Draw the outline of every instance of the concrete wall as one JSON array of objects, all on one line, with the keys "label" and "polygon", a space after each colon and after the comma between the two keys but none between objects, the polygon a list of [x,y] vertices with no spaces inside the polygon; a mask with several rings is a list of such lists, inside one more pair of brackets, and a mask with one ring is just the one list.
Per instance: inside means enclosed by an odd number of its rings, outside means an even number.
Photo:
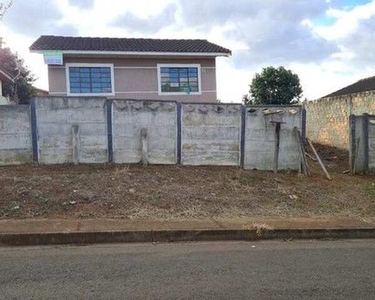
[{"label": "concrete wall", "polygon": [[225,105],[215,104],[211,105],[195,104],[182,104],[182,164],[189,165],[239,165],[240,157],[241,116],[241,105]]},{"label": "concrete wall", "polygon": [[9,105],[10,103],[10,102],[9,98],[5,97],[0,95],[0,105]]},{"label": "concrete wall", "polygon": [[[114,64],[115,96],[110,97],[116,99],[124,99],[163,100],[187,102],[197,101],[206,102],[216,102],[217,98],[216,87],[216,75],[215,58],[136,58],[102,58],[94,57],[90,58],[74,57],[64,57],[64,63],[99,63]],[[172,96],[158,95],[157,66],[158,63],[165,64],[201,64],[201,73],[202,95],[174,95]],[[49,90],[51,95],[56,96],[67,96],[66,71],[65,66],[48,66],[49,80]]]},{"label": "concrete wall", "polygon": [[369,149],[369,171],[371,174],[375,174],[375,116],[371,116],[369,119],[369,143],[368,141]]},{"label": "concrete wall", "polygon": [[327,145],[338,147],[344,149],[348,149],[349,145],[349,117],[351,114],[356,115],[360,115],[364,113],[375,114],[375,91],[361,93],[329,98],[325,98],[318,100],[305,102],[304,106],[307,112],[307,136],[315,142]]},{"label": "concrete wall", "polygon": [[349,147],[351,169],[353,173],[368,174],[375,174],[375,115],[371,116],[367,115],[357,116],[352,115],[350,122],[350,149]]},{"label": "concrete wall", "polygon": [[48,164],[71,163],[75,161],[83,163],[103,163],[108,161],[107,123],[105,106],[106,98],[51,98],[50,97],[37,99],[36,103],[38,136],[38,148],[39,162],[43,164]]},{"label": "concrete wall", "polygon": [[137,163],[141,161],[141,129],[146,128],[148,133],[147,137],[148,155],[149,163],[154,164],[175,164],[177,160],[177,104],[174,102],[134,101],[115,100],[113,103],[113,139],[114,163]]},{"label": "concrete wall", "polygon": [[280,129],[279,170],[290,169],[298,169],[300,165],[300,158],[298,150],[298,142],[293,132],[295,126],[302,132],[302,109],[299,107],[247,107],[246,112],[245,142],[244,165],[246,169],[273,170],[276,134],[275,135],[276,128],[274,122],[282,122]]},{"label": "concrete wall", "polygon": [[17,106],[0,106],[0,165],[6,165],[27,163],[32,161],[31,131],[30,114],[30,107],[27,105],[21,105]]},{"label": "concrete wall", "polygon": [[[280,144],[279,169],[299,169],[299,160],[298,143],[293,133],[294,126],[301,130],[302,118],[302,107],[247,107],[237,104],[183,103],[162,101],[108,100],[104,98],[42,97],[32,101],[31,109],[27,106],[1,107],[0,156],[0,164],[20,163],[30,161],[33,152],[33,160],[42,164],[81,163],[104,163],[112,161],[116,163],[139,163],[142,159],[141,129],[147,129],[147,155],[149,164],[217,165],[241,166],[243,160],[245,168],[265,170],[273,170],[275,142],[275,125],[271,122],[278,121],[282,122]],[[34,125],[33,135],[30,123]]]}]

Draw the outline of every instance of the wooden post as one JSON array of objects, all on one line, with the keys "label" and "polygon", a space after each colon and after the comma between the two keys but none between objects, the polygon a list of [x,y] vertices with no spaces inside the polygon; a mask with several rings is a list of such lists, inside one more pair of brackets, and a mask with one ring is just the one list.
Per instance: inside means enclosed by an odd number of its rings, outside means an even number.
[{"label": "wooden post", "polygon": [[76,166],[79,162],[79,158],[80,142],[80,130],[79,125],[76,124],[72,126],[72,146],[73,158],[73,162]]},{"label": "wooden post", "polygon": [[148,152],[147,135],[147,130],[146,128],[142,128],[141,131],[141,144],[142,160],[143,166],[147,166],[148,164]]},{"label": "wooden post", "polygon": [[309,170],[308,169],[305,153],[304,146],[301,136],[301,134],[297,127],[293,127],[295,128],[293,130],[298,144],[298,148],[300,155],[302,167],[302,170],[305,176],[309,176],[310,174]]},{"label": "wooden post", "polygon": [[325,167],[316,150],[311,141],[307,138],[306,139],[312,150],[316,158],[325,174],[327,178],[327,179],[332,180],[332,179]]}]

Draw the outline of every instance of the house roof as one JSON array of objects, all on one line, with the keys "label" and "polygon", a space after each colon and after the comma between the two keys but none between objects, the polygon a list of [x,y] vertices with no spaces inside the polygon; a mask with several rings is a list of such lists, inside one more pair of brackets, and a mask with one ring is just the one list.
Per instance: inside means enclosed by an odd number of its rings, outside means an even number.
[{"label": "house roof", "polygon": [[59,50],[66,53],[83,52],[100,52],[123,53],[144,53],[146,54],[151,52],[156,54],[165,53],[190,54],[209,54],[218,56],[223,55],[227,56],[231,55],[231,51],[218,45],[211,43],[206,40],[196,39],[154,39],[132,38],[110,38],[88,37],[76,37],[56,36],[51,35],[47,36],[42,36],[35,41],[30,47],[31,51]]},{"label": "house roof", "polygon": [[8,81],[9,82],[14,83],[14,81],[13,76],[12,76],[7,72],[0,67],[0,80],[4,81]]},{"label": "house roof", "polygon": [[375,76],[367,78],[363,79],[362,79],[355,83],[343,88],[328,95],[323,97],[324,98],[332,97],[341,96],[349,94],[358,93],[362,92],[375,90]]}]

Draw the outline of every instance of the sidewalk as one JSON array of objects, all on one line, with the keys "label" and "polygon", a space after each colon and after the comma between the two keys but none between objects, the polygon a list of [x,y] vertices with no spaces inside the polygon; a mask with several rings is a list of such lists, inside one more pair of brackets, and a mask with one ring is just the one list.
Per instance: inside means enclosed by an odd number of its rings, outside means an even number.
[{"label": "sidewalk", "polygon": [[126,242],[158,242],[191,241],[238,240],[283,239],[363,238],[375,238],[375,220],[361,221],[356,219],[346,218],[324,219],[298,218],[282,219],[250,218],[248,219],[233,219],[183,220],[174,220],[166,221],[144,220],[96,219],[68,220],[61,219],[57,220],[46,219],[6,220],[0,220],[0,245],[33,245],[66,244],[107,243]]}]

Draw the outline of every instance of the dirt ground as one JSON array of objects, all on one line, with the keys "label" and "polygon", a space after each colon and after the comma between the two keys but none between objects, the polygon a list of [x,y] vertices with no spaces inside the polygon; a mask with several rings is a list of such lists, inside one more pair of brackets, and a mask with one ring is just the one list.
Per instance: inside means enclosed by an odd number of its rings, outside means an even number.
[{"label": "dirt ground", "polygon": [[247,170],[231,167],[150,166],[146,168],[139,165],[75,165],[35,166],[29,165],[0,167],[0,219],[43,218],[62,218],[66,219],[89,218],[153,219],[195,219],[218,218],[263,217],[324,217],[328,216],[349,217],[364,219],[375,217],[375,177],[345,174],[341,173],[348,169],[348,153],[331,147],[316,146],[333,178],[331,182],[325,178],[317,163],[308,158],[313,176],[306,178],[296,172],[284,172],[277,174],[270,172]]}]

